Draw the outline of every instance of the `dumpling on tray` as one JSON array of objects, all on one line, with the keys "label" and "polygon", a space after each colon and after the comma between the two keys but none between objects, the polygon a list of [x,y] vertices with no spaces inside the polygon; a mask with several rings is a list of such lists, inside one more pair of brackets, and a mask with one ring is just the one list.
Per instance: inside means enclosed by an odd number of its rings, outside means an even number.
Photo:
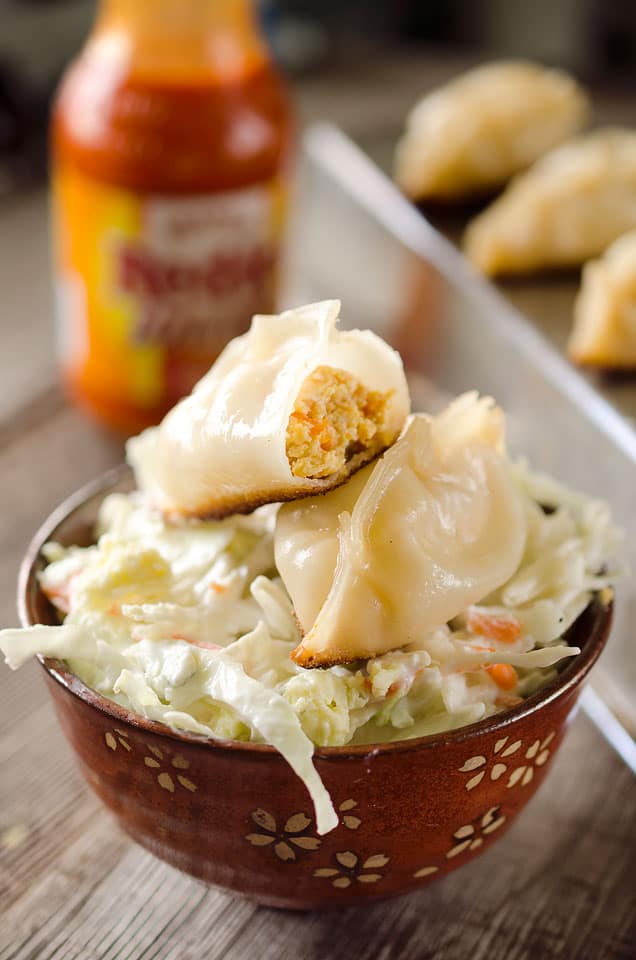
[{"label": "dumpling on tray", "polygon": [[622,234],[636,227],[636,131],[618,128],[609,128],[592,132],[560,147],[540,160],[526,173],[516,178],[496,201],[470,223],[465,236],[464,250],[475,266],[488,275],[527,273],[548,268],[578,266],[586,260],[599,255]]},{"label": "dumpling on tray", "polygon": [[370,465],[341,488],[321,497],[283,505],[278,512],[274,541],[276,565],[291,598],[304,637],[291,656],[302,667],[322,667],[375,656],[407,644],[444,624],[500,586],[516,571],[525,546],[526,516],[503,450],[503,414],[490,399],[471,393],[461,396],[436,418],[421,414],[410,417],[400,438],[375,465]]},{"label": "dumpling on tray", "polygon": [[218,518],[255,509],[259,505],[318,494],[339,485],[395,441],[411,408],[408,389],[400,356],[372,331],[338,331],[339,301],[330,300],[271,316],[256,315],[248,332],[232,341],[189,396],[176,405],[159,425],[128,441],[127,454],[139,486],[165,514],[185,517]]},{"label": "dumpling on tray", "polygon": [[572,359],[578,363],[610,368],[636,368],[636,230],[620,238],[609,248],[601,259],[588,263],[584,268],[581,288],[574,307],[574,326],[568,345],[568,352]]},{"label": "dumpling on tray", "polygon": [[560,70],[548,69],[529,61],[490,63],[470,71],[424,97],[408,116],[406,131],[397,147],[395,162],[395,179],[402,190],[413,199],[455,200],[490,191],[533,163],[537,158],[581,129],[587,119],[589,107],[585,93],[572,77]]}]

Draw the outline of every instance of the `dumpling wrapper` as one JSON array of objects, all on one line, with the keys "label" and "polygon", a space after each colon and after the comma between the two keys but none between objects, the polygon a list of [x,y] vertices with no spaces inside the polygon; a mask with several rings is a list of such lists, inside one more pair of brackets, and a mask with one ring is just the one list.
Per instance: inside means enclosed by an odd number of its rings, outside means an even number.
[{"label": "dumpling wrapper", "polygon": [[488,400],[471,393],[461,396],[438,416],[412,415],[400,438],[375,465],[366,468],[343,487],[322,497],[280,507],[275,530],[275,563],[291,597],[304,637],[291,656],[302,667],[322,667],[375,656],[407,644],[438,628],[503,584],[519,566],[525,544],[526,522],[522,502],[503,452],[503,413]]},{"label": "dumpling wrapper", "polygon": [[[127,457],[134,470],[137,484],[166,515],[218,519],[231,513],[248,512],[265,503],[305,497],[332,489],[388,447],[398,435],[411,408],[408,388],[400,356],[372,331],[339,331],[336,327],[340,304],[336,299],[309,305],[274,316],[256,315],[247,334],[232,340],[193,392],[174,407],[159,425],[128,441]],[[319,421],[302,412],[314,408],[299,399],[315,388],[321,403],[326,396],[333,409]],[[363,434],[349,436],[348,416],[356,413]],[[298,452],[307,442],[307,459],[292,460],[287,447]],[[308,469],[315,460],[317,476],[297,475],[291,470]],[[340,460],[331,473],[323,466],[338,456]],[[355,403],[367,403],[365,417]]]},{"label": "dumpling wrapper", "polygon": [[589,113],[588,99],[580,86],[565,72],[522,61],[488,64],[474,69],[427,95],[413,109],[407,120],[407,129],[397,147],[395,162],[395,179],[402,190],[413,199],[456,200],[486,192],[504,183],[512,176],[530,166],[535,160],[582,128]]},{"label": "dumpling wrapper", "polygon": [[636,368],[636,231],[632,231],[612,244],[601,259],[589,263],[584,267],[581,288],[574,306],[574,326],[568,345],[568,353],[575,362],[603,367],[632,369]]},{"label": "dumpling wrapper", "polygon": [[475,266],[487,275],[528,273],[548,268],[578,266],[589,258],[598,256],[622,234],[636,227],[636,131],[608,128],[593,132],[562,146],[540,160],[526,173],[515,179],[498,199],[470,223],[465,234],[464,249]]}]

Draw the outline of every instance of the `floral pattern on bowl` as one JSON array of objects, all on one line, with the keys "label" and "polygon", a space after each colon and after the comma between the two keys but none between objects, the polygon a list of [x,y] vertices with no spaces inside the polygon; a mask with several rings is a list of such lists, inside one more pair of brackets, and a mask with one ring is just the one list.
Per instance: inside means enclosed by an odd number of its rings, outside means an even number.
[{"label": "floral pattern on bowl", "polygon": [[[340,822],[332,832],[319,837],[305,788],[274,748],[261,744],[214,741],[140,718],[82,684],[60,660],[42,660],[47,685],[62,727],[88,783],[134,839],[160,857],[192,875],[268,905],[298,909],[340,907],[414,890],[480,855],[502,837],[542,783],[561,744],[585,678],[604,646],[611,620],[611,604],[598,597],[572,628],[571,639],[583,652],[569,661],[552,683],[517,706],[472,725],[438,735],[393,743],[316,749],[315,765],[334,801]],[[55,622],[55,614],[40,589],[37,576],[43,543],[53,538],[63,543],[87,543],[99,504],[105,493],[129,486],[127,476],[117,471],[69,499],[42,527],[30,547],[21,571],[19,603],[23,625]]]}]

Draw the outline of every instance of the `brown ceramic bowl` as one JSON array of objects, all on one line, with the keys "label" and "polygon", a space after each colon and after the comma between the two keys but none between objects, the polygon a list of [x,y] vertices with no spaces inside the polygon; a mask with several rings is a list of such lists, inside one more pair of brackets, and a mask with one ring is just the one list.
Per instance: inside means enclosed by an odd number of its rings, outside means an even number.
[{"label": "brown ceramic bowl", "polygon": [[[73,747],[83,775],[131,837],[158,856],[190,874],[267,905],[296,909],[337,907],[411,891],[473,859],[503,835],[546,776],[572,716],[584,679],[603,648],[611,621],[611,608],[596,599],[573,626],[570,640],[583,648],[580,656],[569,660],[556,681],[509,711],[452,732],[390,744],[316,749],[315,763],[339,813],[340,825],[325,837],[317,836],[312,806],[306,790],[274,748],[265,745],[210,740],[143,719],[89,689],[58,660],[42,659],[49,691],[65,735]],[[19,610],[23,624],[56,623],[56,614],[38,587],[37,572],[42,567],[41,546],[50,539],[79,544],[89,544],[98,504],[108,491],[131,488],[128,473],[117,469],[77,493],[53,513],[34,538],[20,572]]]}]

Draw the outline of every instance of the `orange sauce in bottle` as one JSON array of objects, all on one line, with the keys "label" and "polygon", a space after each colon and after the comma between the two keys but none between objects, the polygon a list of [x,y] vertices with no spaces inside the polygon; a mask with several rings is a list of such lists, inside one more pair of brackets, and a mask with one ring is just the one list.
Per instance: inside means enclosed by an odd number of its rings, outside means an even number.
[{"label": "orange sauce in bottle", "polygon": [[52,120],[52,189],[57,313],[63,379],[73,398],[107,424],[129,433],[155,422],[204,374],[229,339],[246,329],[253,313],[275,310],[280,241],[285,218],[291,121],[287,94],[262,42],[250,0],[103,0],[92,34],[61,82]]}]

